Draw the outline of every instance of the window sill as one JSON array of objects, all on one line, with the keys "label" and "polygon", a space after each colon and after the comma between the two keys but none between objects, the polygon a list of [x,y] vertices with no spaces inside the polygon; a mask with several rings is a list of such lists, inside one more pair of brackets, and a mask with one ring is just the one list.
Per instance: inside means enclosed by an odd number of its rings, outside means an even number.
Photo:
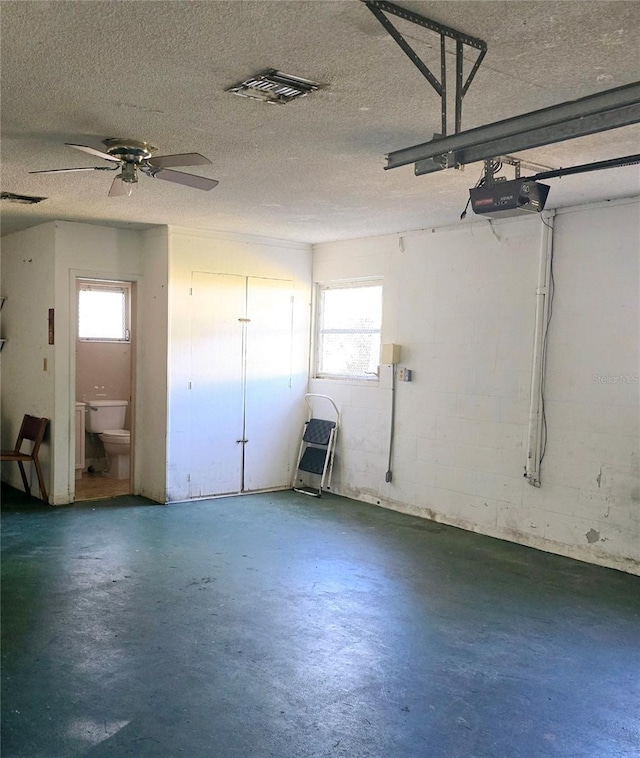
[{"label": "window sill", "polygon": [[131,344],[131,340],[117,339],[113,339],[103,338],[105,339],[97,338],[78,338],[78,341],[84,343],[101,343],[99,344],[108,343],[128,345]]},{"label": "window sill", "polygon": [[337,382],[361,385],[365,385],[378,384],[380,380],[378,376],[365,377],[359,376],[349,376],[327,375],[322,375],[320,376],[315,376],[311,377],[312,380],[317,381]]}]

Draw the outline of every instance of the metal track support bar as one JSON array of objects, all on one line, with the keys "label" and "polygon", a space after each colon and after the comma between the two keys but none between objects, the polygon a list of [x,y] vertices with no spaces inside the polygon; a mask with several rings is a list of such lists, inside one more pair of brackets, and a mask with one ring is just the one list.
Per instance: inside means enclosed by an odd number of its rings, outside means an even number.
[{"label": "metal track support bar", "polygon": [[400,33],[380,10],[377,6],[368,2],[367,5],[373,14],[401,48],[423,75],[429,82],[439,95],[442,95],[442,85]]},{"label": "metal track support bar", "polygon": [[578,118],[563,124],[534,129],[515,135],[450,153],[445,156],[448,165],[432,168],[432,160],[417,161],[415,165],[415,174],[420,175],[447,167],[465,165],[496,156],[506,152],[516,152],[583,136],[626,126],[640,122],[640,103],[606,113]]},{"label": "metal track support bar", "polygon": [[[441,103],[441,134],[446,136],[448,123],[447,112],[447,99],[448,95],[447,90],[446,61],[446,37],[442,34],[440,38],[441,76],[441,89],[440,93]],[[456,100],[456,114],[457,112],[457,98]]]},{"label": "metal track support bar", "polygon": [[[457,134],[461,128],[463,99],[487,51],[487,46],[484,41],[458,31],[394,4],[385,0],[362,0],[385,29],[431,85],[441,99],[441,134],[446,136],[448,127],[447,106],[446,41],[448,37],[456,41],[455,106],[455,116],[454,127]],[[406,40],[385,14],[390,14],[423,27],[440,35],[440,81]],[[464,80],[464,44],[480,51],[465,82]]]},{"label": "metal track support bar", "polygon": [[457,39],[456,44],[456,90],[455,113],[455,134],[459,133],[461,130],[462,108],[462,96],[458,97],[458,93],[463,94],[463,45],[461,41]]},{"label": "metal track support bar", "polygon": [[456,40],[460,40],[464,43],[479,50],[486,50],[487,46],[484,41],[427,18],[419,14],[399,6],[387,0],[362,0],[370,7],[376,7],[385,12],[394,15],[438,33]]},{"label": "metal track support bar", "polygon": [[469,163],[582,136],[640,122],[640,81],[554,106],[549,107],[393,152],[388,154],[386,170],[416,163],[416,174],[427,173],[460,164]]}]

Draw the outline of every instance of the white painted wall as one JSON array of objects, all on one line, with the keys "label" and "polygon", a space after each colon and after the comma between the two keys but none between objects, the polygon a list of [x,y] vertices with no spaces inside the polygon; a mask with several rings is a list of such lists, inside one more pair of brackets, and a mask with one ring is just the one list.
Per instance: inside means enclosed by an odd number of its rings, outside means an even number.
[{"label": "white painted wall", "polygon": [[168,227],[163,227],[150,230],[142,233],[142,259],[143,277],[138,287],[137,298],[138,328],[141,340],[137,343],[135,424],[137,432],[135,442],[135,492],[161,503],[166,501],[168,333]]},{"label": "white painted wall", "polygon": [[[310,391],[331,395],[343,409],[333,490],[348,496],[584,560],[640,573],[640,505],[639,454],[640,420],[639,202],[634,200],[561,211],[556,218],[554,250],[556,293],[550,332],[546,392],[549,438],[539,490],[523,480],[540,231],[540,218],[513,219],[489,225],[484,219],[441,229],[317,245],[313,258],[313,281],[323,282],[384,275],[383,341],[403,345],[402,364],[414,370],[414,382],[398,384],[396,437],[392,483],[385,483],[390,405],[390,368],[383,367],[380,382],[309,381]],[[52,418],[51,431],[42,456],[54,503],[68,502],[74,480],[72,407],[75,383],[71,353],[75,331],[75,276],[137,280],[135,491],[161,502],[188,498],[189,289],[193,270],[293,280],[296,294],[294,376],[301,399],[306,387],[311,255],[308,247],[249,237],[232,237],[177,228],[138,232],[57,221],[3,238],[2,293],[8,297],[2,313],[2,334],[10,340],[2,353],[2,444],[11,447],[24,411]],[[47,308],[56,307],[56,347],[47,345]],[[2,478],[20,487],[18,471],[3,465]],[[51,450],[56,449],[56,470],[49,470]]]},{"label": "white painted wall", "polygon": [[[45,470],[51,492],[51,504],[71,502],[74,488],[74,427],[72,415],[76,384],[74,353],[76,328],[75,284],[78,277],[135,281],[136,318],[132,331],[134,360],[134,491],[159,502],[187,499],[184,481],[189,470],[188,445],[183,444],[189,429],[185,389],[188,380],[190,331],[188,293],[193,270],[292,280],[294,291],[294,387],[300,402],[299,415],[300,427],[304,413],[301,399],[307,384],[311,254],[310,247],[251,237],[225,238],[215,234],[178,229],[159,228],[144,232],[58,221],[6,237],[3,241],[3,285],[9,298],[5,306],[4,326],[13,344],[3,353],[2,420],[3,443],[12,447],[24,410],[51,418],[50,441],[42,448]],[[47,309],[55,306],[56,346],[47,346]],[[3,478],[20,487],[19,472],[3,466]],[[55,466],[49,471],[49,450],[55,447]],[[43,373],[43,357],[48,359],[48,370]]]},{"label": "white painted wall", "polygon": [[402,364],[414,370],[413,383],[398,383],[393,482],[385,483],[390,410],[390,367],[383,367],[379,384],[311,379],[310,391],[331,395],[343,409],[333,490],[347,496],[588,561],[640,573],[640,508],[638,497],[639,384],[605,385],[593,383],[593,375],[639,375],[638,360],[638,201],[630,201],[561,213],[556,221],[555,252],[556,295],[550,339],[547,386],[549,442],[542,470],[542,488],[534,489],[524,479],[532,347],[541,222],[537,217],[490,223],[484,220],[414,233],[323,244],[314,248],[314,283],[384,275],[383,341],[402,344]]},{"label": "white painted wall", "polygon": [[556,289],[551,326],[546,392],[549,433],[548,446],[542,470],[544,485],[540,490],[525,489],[521,516],[516,508],[505,514],[505,527],[525,527],[528,520],[543,528],[545,539],[568,546],[570,553],[640,574],[640,202],[628,202],[581,207],[560,212],[556,219],[554,269]]},{"label": "white painted wall", "polygon": [[[310,246],[240,235],[234,236],[171,227],[169,234],[169,323],[167,457],[167,501],[181,501],[189,499],[190,443],[190,401],[189,388],[191,357],[190,311],[191,305],[189,292],[193,271],[292,280],[294,296],[294,349],[292,357],[292,375],[294,403],[291,409],[301,429],[304,413],[303,396],[307,386],[310,303],[311,253]],[[202,456],[211,455],[211,451],[203,451]]]},{"label": "white painted wall", "polygon": [[99,399],[123,399],[128,400],[131,394],[131,366],[132,344],[128,342],[94,342],[77,340],[75,345],[76,357],[76,399],[83,402]]},{"label": "white painted wall", "polygon": [[[13,449],[24,413],[51,419],[39,456],[43,466],[45,480],[50,490],[52,453],[54,438],[54,395],[55,347],[48,344],[48,309],[55,305],[54,278],[55,226],[50,223],[6,236],[2,240],[0,293],[7,298],[0,315],[0,334],[8,340],[0,354],[0,365],[2,374],[1,441],[2,448]],[[2,463],[2,479],[18,489],[23,487],[17,463]],[[38,484],[33,466],[26,466],[33,494],[38,495]]]},{"label": "white painted wall", "polygon": [[[2,395],[3,442],[11,446],[24,412],[38,413],[51,419],[48,441],[43,450],[46,477],[50,492],[49,500],[53,505],[71,502],[75,481],[73,449],[75,432],[72,413],[75,401],[75,360],[76,310],[75,281],[77,277],[117,279],[136,281],[142,279],[141,237],[139,232],[85,224],[57,221],[4,237],[2,247],[3,287],[7,288],[5,326],[14,336],[14,349],[5,349],[2,359],[3,376]],[[47,312],[52,306],[55,310],[55,346],[48,346]],[[3,466],[3,478],[21,488],[17,473]],[[144,444],[144,430],[137,443]],[[42,369],[47,358],[47,370]]]}]

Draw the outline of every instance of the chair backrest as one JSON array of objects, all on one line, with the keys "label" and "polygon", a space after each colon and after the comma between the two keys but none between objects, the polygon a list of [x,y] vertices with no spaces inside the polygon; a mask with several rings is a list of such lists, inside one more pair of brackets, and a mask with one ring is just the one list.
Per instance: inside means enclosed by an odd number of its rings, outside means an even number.
[{"label": "chair backrest", "polygon": [[15,450],[20,451],[24,440],[33,441],[33,446],[32,455],[36,455],[43,439],[46,428],[49,420],[45,418],[36,417],[25,414],[17,440]]}]

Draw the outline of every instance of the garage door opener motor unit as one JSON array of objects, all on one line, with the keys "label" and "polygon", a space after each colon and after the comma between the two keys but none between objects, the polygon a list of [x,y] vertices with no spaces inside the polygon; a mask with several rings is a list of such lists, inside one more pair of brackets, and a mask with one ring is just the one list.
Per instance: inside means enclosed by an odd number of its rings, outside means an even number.
[{"label": "garage door opener motor unit", "polygon": [[509,181],[496,181],[490,184],[470,189],[470,196],[472,208],[475,213],[493,218],[502,218],[522,215],[526,213],[539,213],[544,209],[549,191],[549,186],[526,178],[519,178]]}]

